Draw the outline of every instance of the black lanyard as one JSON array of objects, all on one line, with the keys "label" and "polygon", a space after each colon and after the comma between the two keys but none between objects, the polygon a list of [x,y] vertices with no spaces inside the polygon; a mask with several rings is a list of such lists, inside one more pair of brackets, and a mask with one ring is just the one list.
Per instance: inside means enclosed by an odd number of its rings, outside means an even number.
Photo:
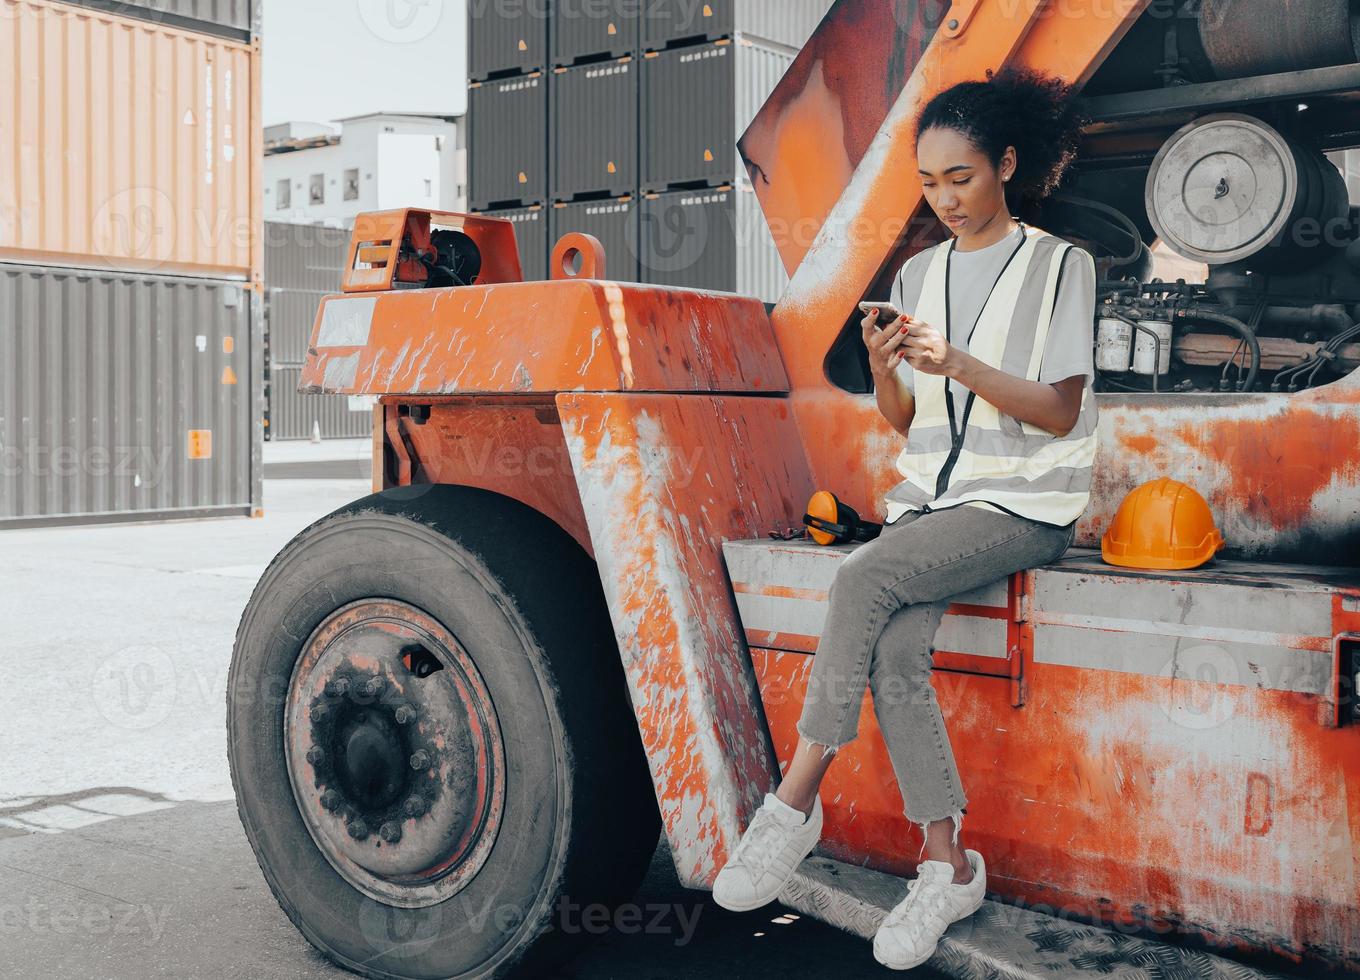
[{"label": "black lanyard", "polygon": [[[950,453],[937,478],[936,499],[940,498],[948,488],[948,482],[961,451],[976,393],[970,390],[966,399],[961,422],[957,421],[953,396],[947,377],[944,382],[946,407],[951,437],[951,448]],[[1020,242],[1008,257],[989,290],[968,334],[967,343],[971,346],[972,337],[988,304],[996,286],[1010,264],[1027,240],[1024,223],[1016,219],[1020,232]],[[945,281],[945,326],[946,342],[952,343],[951,307],[950,298],[950,263],[957,238],[951,240],[946,258]]]}]

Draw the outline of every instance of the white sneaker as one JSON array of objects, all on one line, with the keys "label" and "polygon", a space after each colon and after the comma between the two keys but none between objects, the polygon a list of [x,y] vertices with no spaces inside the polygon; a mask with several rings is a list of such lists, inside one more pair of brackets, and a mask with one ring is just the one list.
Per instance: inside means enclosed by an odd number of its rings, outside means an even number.
[{"label": "white sneaker", "polygon": [[714,899],[719,906],[732,911],[750,911],[772,902],[819,840],[823,822],[820,798],[816,799],[810,815],[806,816],[799,810],[786,804],[771,793],[767,793],[762,804],[716,878],[713,891]]},{"label": "white sneaker", "polygon": [[974,878],[963,885],[953,884],[954,868],[949,862],[927,860],[917,865],[918,877],[909,883],[907,896],[890,911],[875,935],[873,949],[876,960],[891,969],[906,970],[922,964],[932,956],[940,938],[951,924],[972,914],[981,906],[985,896],[985,863],[978,851],[966,849],[965,854],[974,870]]}]

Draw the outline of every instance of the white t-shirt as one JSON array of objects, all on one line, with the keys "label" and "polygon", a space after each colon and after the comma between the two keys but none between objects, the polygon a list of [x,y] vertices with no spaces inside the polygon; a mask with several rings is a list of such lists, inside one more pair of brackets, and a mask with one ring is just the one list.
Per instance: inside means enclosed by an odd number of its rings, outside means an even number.
[{"label": "white t-shirt", "polygon": [[[1071,249],[1065,257],[1051,323],[1040,367],[1039,382],[1053,383],[1075,375],[1085,375],[1087,385],[1094,380],[1094,318],[1096,282],[1088,257],[1080,247]],[[967,339],[998,276],[1021,240],[1022,230],[1018,228],[1001,240],[984,248],[966,252],[955,250],[950,259],[951,344],[966,352],[968,347]],[[890,296],[891,303],[903,313],[912,314],[917,306],[933,249],[926,249],[909,258],[898,271]],[[904,359],[895,370],[909,391],[914,391],[914,371]],[[944,332],[945,323],[931,324]]]}]

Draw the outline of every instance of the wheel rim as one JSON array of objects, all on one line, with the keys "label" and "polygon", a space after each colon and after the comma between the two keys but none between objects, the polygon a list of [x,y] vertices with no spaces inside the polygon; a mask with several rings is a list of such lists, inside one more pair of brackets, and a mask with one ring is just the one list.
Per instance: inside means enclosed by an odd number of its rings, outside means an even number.
[{"label": "wheel rim", "polygon": [[309,637],[290,679],[284,722],[285,755],[293,794],[309,831],[325,858],[350,884],[369,896],[397,907],[418,908],[442,902],[466,885],[487,860],[504,811],[505,777],[503,741],[490,694],[468,653],[439,621],[406,602],[374,598],[352,602],[329,615]]}]

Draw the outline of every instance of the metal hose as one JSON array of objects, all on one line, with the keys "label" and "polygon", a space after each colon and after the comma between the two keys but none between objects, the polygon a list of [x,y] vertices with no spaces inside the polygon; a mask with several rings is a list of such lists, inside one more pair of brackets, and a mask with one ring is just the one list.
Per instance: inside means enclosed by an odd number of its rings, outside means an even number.
[{"label": "metal hose", "polygon": [[1250,391],[1256,379],[1261,362],[1261,348],[1255,332],[1246,324],[1237,318],[1224,314],[1201,309],[1184,309],[1176,311],[1175,316],[1179,318],[1214,323],[1232,329],[1244,339],[1251,351],[1251,366],[1244,381],[1239,385],[1239,390]]},{"label": "metal hose", "polygon": [[1141,253],[1143,242],[1141,234],[1132,221],[1121,211],[1105,203],[1066,192],[1056,192],[1051,195],[1052,200],[1067,203],[1109,215],[1127,232],[1133,243],[1133,250],[1131,254],[1116,258],[1112,264],[1116,266],[1125,264],[1135,261]]}]

